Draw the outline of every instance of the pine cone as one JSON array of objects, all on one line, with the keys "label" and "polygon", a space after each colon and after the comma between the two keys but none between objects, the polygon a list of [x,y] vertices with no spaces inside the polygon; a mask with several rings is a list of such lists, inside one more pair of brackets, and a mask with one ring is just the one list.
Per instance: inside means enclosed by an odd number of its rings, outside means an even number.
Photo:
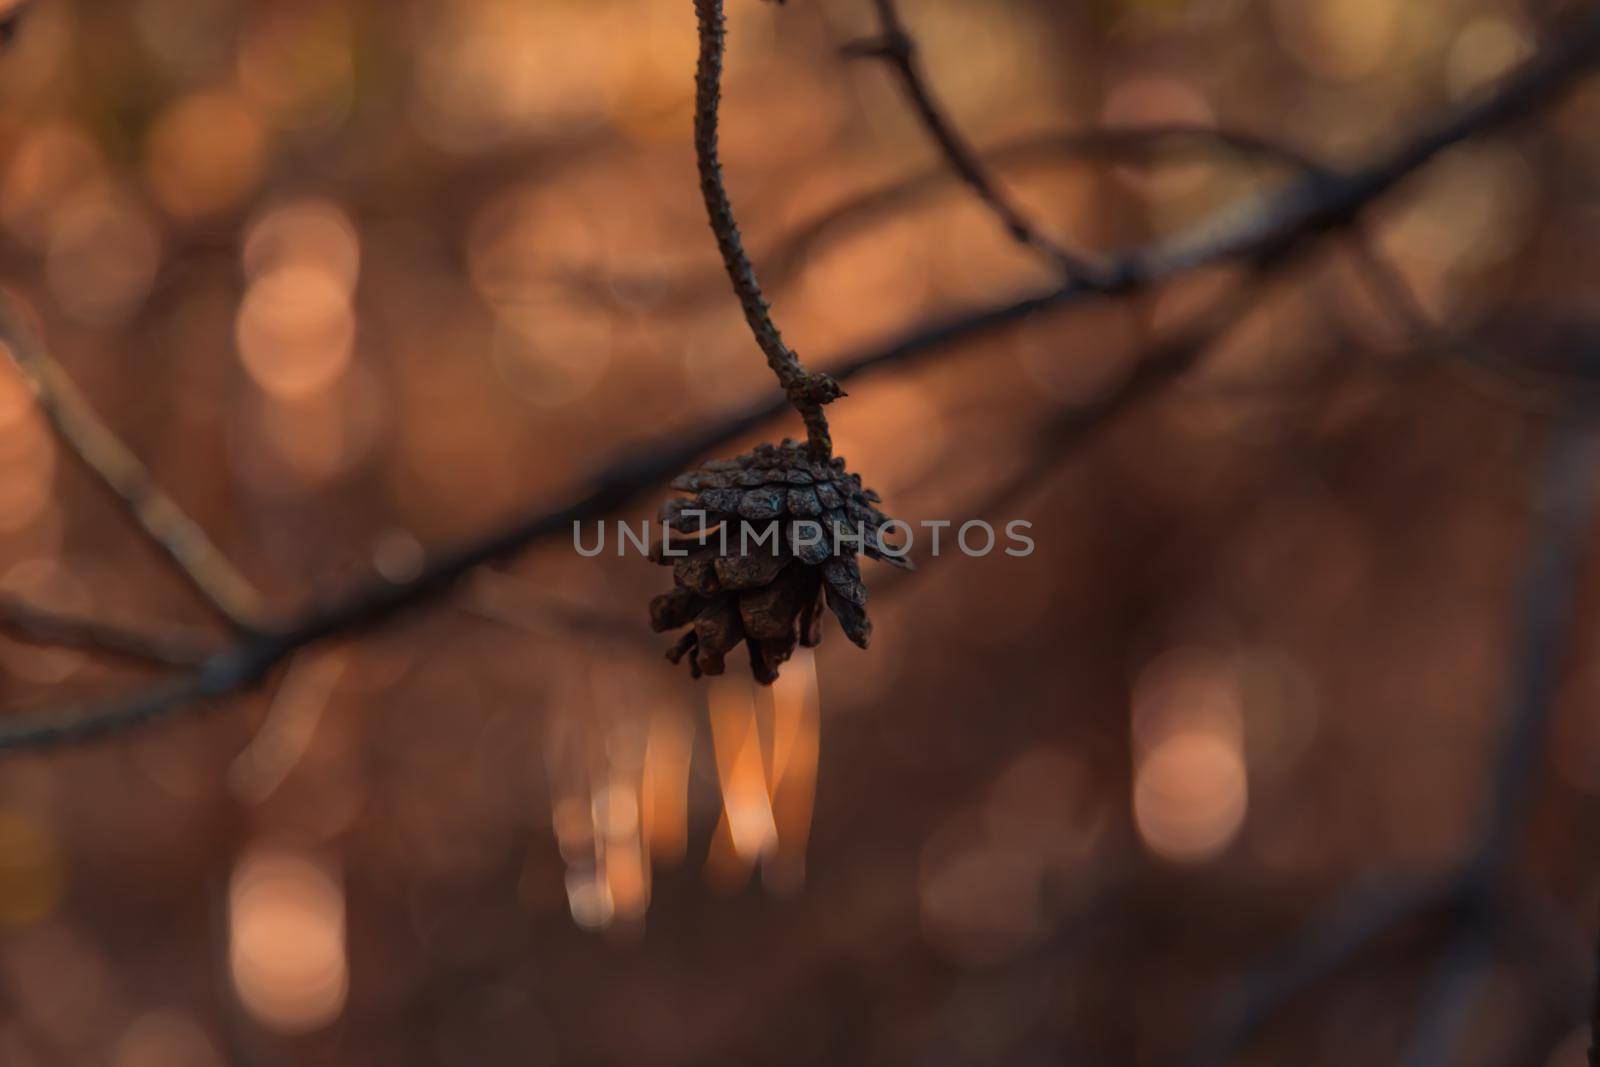
[{"label": "pine cone", "polygon": [[658,633],[693,624],[667,655],[675,664],[687,653],[693,675],[724,673],[724,655],[745,640],[756,681],[769,685],[798,644],[818,645],[824,600],[852,642],[865,649],[871,634],[857,552],[909,569],[911,564],[883,539],[882,529],[889,519],[873,505],[881,499],[836,457],[829,464],[813,460],[804,445],[785,438],[781,445],[766,444],[730,460],[713,460],[673,481],[672,487],[693,496],[669,500],[661,511],[662,522],[685,537],[671,537],[656,548],[657,562],[673,566],[675,589],[651,601],[652,626]]}]

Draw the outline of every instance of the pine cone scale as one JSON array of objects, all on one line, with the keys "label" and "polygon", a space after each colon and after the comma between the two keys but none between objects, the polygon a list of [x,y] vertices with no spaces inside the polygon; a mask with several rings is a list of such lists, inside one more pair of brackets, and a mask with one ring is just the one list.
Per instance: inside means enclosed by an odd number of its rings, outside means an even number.
[{"label": "pine cone scale", "polygon": [[715,572],[722,588],[730,590],[747,590],[770,585],[790,562],[790,557],[783,555],[754,554],[747,556],[737,556],[721,557],[715,560]]},{"label": "pine cone scale", "polygon": [[773,487],[763,487],[745,492],[737,510],[740,517],[754,521],[770,520],[778,517],[784,512],[787,496],[786,491]]},{"label": "pine cone scale", "polygon": [[[650,605],[652,626],[659,631],[691,626],[667,654],[673,662],[688,657],[692,675],[724,672],[726,655],[742,641],[747,645],[753,677],[768,685],[799,645],[814,646],[820,641],[824,604],[853,643],[866,648],[871,632],[858,553],[909,568],[909,562],[895,557],[881,535],[888,518],[872,506],[882,499],[846,468],[842,457],[823,463],[812,458],[804,445],[786,440],[780,445],[764,444],[741,456],[711,461],[672,480],[671,487],[691,497],[670,499],[661,509],[663,523],[684,536],[659,549],[658,562],[672,565],[675,589],[655,598]],[[774,536],[769,523],[781,522],[781,534]]]}]

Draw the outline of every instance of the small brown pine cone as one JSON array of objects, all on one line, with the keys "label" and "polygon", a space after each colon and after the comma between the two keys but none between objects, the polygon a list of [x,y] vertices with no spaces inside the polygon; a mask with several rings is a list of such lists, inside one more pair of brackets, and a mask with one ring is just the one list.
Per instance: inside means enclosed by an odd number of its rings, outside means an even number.
[{"label": "small brown pine cone", "polygon": [[656,562],[673,567],[674,589],[655,598],[650,607],[653,628],[659,632],[690,626],[667,656],[675,663],[687,655],[692,675],[724,673],[726,655],[744,641],[756,681],[769,685],[797,646],[819,644],[824,603],[852,642],[865,649],[872,633],[857,553],[910,569],[902,551],[883,537],[888,518],[874,506],[881,499],[836,457],[826,464],[812,459],[805,446],[787,439],[778,445],[764,444],[731,460],[713,460],[674,480],[671,487],[689,495],[666,502],[660,518],[674,534],[656,547]]}]

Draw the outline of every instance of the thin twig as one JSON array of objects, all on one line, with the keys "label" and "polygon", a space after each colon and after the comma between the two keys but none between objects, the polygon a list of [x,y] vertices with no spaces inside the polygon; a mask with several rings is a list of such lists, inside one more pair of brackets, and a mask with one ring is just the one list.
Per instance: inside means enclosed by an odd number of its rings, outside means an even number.
[{"label": "thin twig", "polygon": [[[691,439],[678,438],[636,450],[601,473],[587,492],[557,509],[536,512],[432,560],[415,578],[398,584],[372,579],[280,628],[265,631],[209,658],[195,674],[119,701],[13,719],[0,732],[0,749],[43,746],[85,739],[150,721],[196,700],[228,694],[254,684],[290,653],[325,640],[363,631],[437,597],[477,567],[507,559],[535,542],[569,532],[573,523],[601,517],[643,495],[708,452],[758,427],[785,409],[784,401],[759,401]],[[1133,293],[1198,268],[1234,261],[1279,263],[1311,236],[1340,226],[1447,147],[1508,124],[1549,101],[1600,57],[1600,9],[1570,28],[1557,44],[1524,63],[1490,98],[1450,115],[1368,167],[1336,179],[1312,174],[1265,198],[1251,211],[1238,211],[1164,241],[1130,251],[1115,263],[1115,292]],[[890,343],[845,358],[833,371],[840,380],[870,370],[924,361],[956,344],[1047,310],[1064,308],[1101,293],[1081,283],[1072,283],[917,327]],[[1146,392],[1187,368],[1188,362],[1167,361],[1139,386]]]},{"label": "thin twig", "polygon": [[[1460,1033],[1470,1021],[1473,1007],[1487,983],[1486,970],[1495,958],[1491,934],[1486,923],[1457,924],[1423,993],[1418,1025],[1409,1050],[1401,1062],[1406,1067],[1433,1067],[1454,1062],[1452,1054]],[[1491,912],[1484,915],[1485,920],[1494,917]]]},{"label": "thin twig", "polygon": [[602,638],[650,655],[653,660],[660,657],[660,644],[655,635],[640,630],[636,617],[598,609],[564,599],[543,590],[532,583],[508,573],[486,568],[479,571],[463,590],[460,602],[463,609],[484,619],[548,637]]},{"label": "thin twig", "polygon": [[709,222],[729,277],[750,328],[785,394],[806,425],[810,450],[815,457],[825,461],[832,456],[832,443],[823,407],[843,394],[833,376],[807,372],[778,331],[746,252],[726,189],[719,159],[717,130],[725,40],[725,25],[722,0],[695,0],[699,46],[696,76],[696,102],[694,136],[701,187]]},{"label": "thin twig", "polygon": [[1304,993],[1339,972],[1369,948],[1410,921],[1446,902],[1451,886],[1429,881],[1391,885],[1368,882],[1345,891],[1333,904],[1319,909],[1271,960],[1248,972],[1226,993],[1211,1025],[1195,1044],[1186,1062],[1193,1067],[1216,1067],[1243,1048],[1273,1017]]},{"label": "thin twig", "polygon": [[932,137],[951,169],[964,181],[1017,242],[1054,262],[1067,277],[1088,285],[1098,285],[1105,275],[1102,268],[1049,238],[1016,207],[989,174],[977,153],[946,115],[933,96],[922,71],[917,44],[904,25],[893,0],[873,0],[879,21],[880,37],[846,46],[846,55],[880,57],[893,67],[921,124]]},{"label": "thin twig", "polygon": [[1352,227],[1351,250],[1361,279],[1375,296],[1387,307],[1399,326],[1414,337],[1417,359],[1431,361],[1462,374],[1465,382],[1493,400],[1510,402],[1547,415],[1568,416],[1592,407],[1599,396],[1593,381],[1582,376],[1543,370],[1502,355],[1470,335],[1440,322],[1432,316],[1403,272],[1358,226]]},{"label": "thin twig", "polygon": [[1513,860],[1516,837],[1530,803],[1559,689],[1568,633],[1595,512],[1596,472],[1600,470],[1600,434],[1585,426],[1563,425],[1556,427],[1539,482],[1539,521],[1518,595],[1510,706],[1491,788],[1488,792],[1477,849],[1462,874],[1463,898],[1449,947],[1430,981],[1416,1035],[1405,1063],[1411,1067],[1425,1067],[1450,1060],[1456,1041],[1483,986],[1484,970],[1494,961],[1488,928],[1502,906],[1505,876]]},{"label": "thin twig", "polygon": [[0,343],[36,396],[36,400],[64,444],[117,499],[147,537],[218,615],[239,632],[251,631],[263,617],[262,598],[203,531],[156,483],[144,466],[92,408],[63,369],[50,357],[12,296],[0,290]]},{"label": "thin twig", "polygon": [[[1165,124],[1032,135],[1001,142],[981,154],[986,166],[1027,168],[1067,160],[1110,160],[1135,164],[1153,164],[1167,158],[1228,155],[1246,163],[1306,171],[1324,169],[1295,150],[1250,133],[1197,125]],[[845,198],[794,227],[758,258],[761,275],[770,286],[780,286],[793,278],[811,255],[831,242],[872,225],[876,220],[938,192],[945,184],[950,168],[942,166],[909,174]],[[726,298],[724,270],[683,275],[662,270],[622,274],[565,268],[551,278],[574,295],[601,303],[648,304],[652,312],[701,312],[710,301]]]},{"label": "thin twig", "polygon": [[1494,932],[1512,906],[1506,875],[1512,859],[1516,832],[1528,806],[1559,683],[1562,652],[1594,513],[1594,474],[1600,467],[1600,434],[1566,424],[1555,429],[1540,482],[1539,522],[1518,591],[1516,643],[1513,655],[1510,709],[1474,852],[1460,869],[1441,881],[1352,906],[1349,919],[1316,917],[1290,943],[1286,958],[1299,961],[1286,969],[1275,964],[1252,972],[1239,983],[1239,992],[1219,1014],[1220,1021],[1196,1044],[1189,1062],[1197,1067],[1220,1063],[1243,1047],[1289,1000],[1338,972],[1365,947],[1384,934],[1430,910],[1443,908],[1447,923],[1447,945],[1424,992],[1417,1030],[1404,1063],[1414,1067],[1450,1062],[1452,1049],[1483,987],[1484,972],[1494,959]]},{"label": "thin twig", "polygon": [[[1029,462],[960,511],[963,515],[991,520],[1046,483],[1050,471],[1090,434],[1109,427],[1118,415],[1131,409],[1161,375],[1174,373],[1178,365],[1193,365],[1260,297],[1260,291],[1237,285],[1184,328],[1148,348],[1134,360],[1135,366],[1155,368],[1154,373],[1134,373],[1093,407],[1071,407],[1045,422],[1028,452]],[[487,619],[539,633],[559,631],[571,634],[602,637],[621,645],[659,654],[659,643],[638,631],[632,620],[576,604],[566,603],[523,582],[524,590],[513,589],[519,582],[510,575],[486,569],[477,574],[462,599],[462,607]],[[880,598],[899,589],[913,572],[895,568],[874,584],[874,596]],[[919,570],[928,561],[918,560]]]},{"label": "thin twig", "polygon": [[12,597],[0,597],[0,630],[14,639],[31,644],[68,648],[114,656],[160,667],[191,668],[202,664],[211,650],[199,639],[166,627],[161,634],[145,634],[104,622],[45,609]]}]

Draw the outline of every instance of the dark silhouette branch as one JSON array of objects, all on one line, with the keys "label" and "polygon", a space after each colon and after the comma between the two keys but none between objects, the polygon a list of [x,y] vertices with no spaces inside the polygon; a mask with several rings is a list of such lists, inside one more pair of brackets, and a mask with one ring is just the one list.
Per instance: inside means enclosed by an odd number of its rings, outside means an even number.
[{"label": "dark silhouette branch", "polygon": [[1558,694],[1571,617],[1594,526],[1596,475],[1600,470],[1600,437],[1588,428],[1565,424],[1555,429],[1538,483],[1538,523],[1518,593],[1509,709],[1477,845],[1463,872],[1450,942],[1429,983],[1418,1028],[1404,1063],[1413,1067],[1449,1062],[1494,958],[1491,939],[1493,924],[1505,907],[1506,875],[1513,862],[1516,837],[1531,801]]},{"label": "dark silhouette branch", "polygon": [[1402,1063],[1419,1067],[1453,1061],[1452,1052],[1493,963],[1496,932],[1514,918],[1517,905],[1508,882],[1517,831],[1529,805],[1558,690],[1566,636],[1593,523],[1596,472],[1600,472],[1600,437],[1587,428],[1564,425],[1555,428],[1540,478],[1537,525],[1517,591],[1517,621],[1507,718],[1473,853],[1457,871],[1434,881],[1376,892],[1369,889],[1351,891],[1345,904],[1314,916],[1275,961],[1247,974],[1219,1010],[1217,1020],[1195,1045],[1189,1064],[1200,1067],[1226,1062],[1293,999],[1336,974],[1381,937],[1425,915],[1438,912],[1444,920],[1446,944],[1425,989],[1411,1046]]},{"label": "dark silhouette branch", "polygon": [[[1138,369],[1095,405],[1066,408],[1039,428],[1028,451],[1028,462],[960,510],[963,516],[993,520],[1047,484],[1049,473],[1094,433],[1110,427],[1118,415],[1132,409],[1154,384],[1198,362],[1264,295],[1262,291],[1240,283],[1185,325],[1151,346],[1133,361]],[[486,571],[473,584],[464,606],[485,618],[535,631],[556,627],[569,632],[606,638],[658,654],[659,645],[634,629],[631,620],[563,602],[529,588],[519,597],[512,596],[512,578]],[[915,571],[895,568],[874,583],[874,595],[880,598],[895,593]],[[933,561],[917,560],[918,571]]]},{"label": "dark silhouette branch", "polygon": [[832,443],[823,406],[843,394],[832,375],[809,373],[784,341],[774,321],[744,246],[723,179],[718,148],[718,121],[725,42],[725,22],[721,0],[696,0],[699,52],[696,76],[696,100],[694,135],[701,189],[711,227],[730,280],[752,332],[788,399],[806,425],[811,453],[823,461],[832,457]]},{"label": "dark silhouette branch", "polygon": [[[1253,134],[1210,127],[1174,124],[1034,135],[1003,142],[982,153],[987,166],[1029,168],[1066,160],[1109,161],[1149,165],[1176,158],[1229,157],[1248,163],[1302,170],[1325,169],[1293,150]],[[761,274],[770,285],[782,285],[793,278],[811,255],[836,240],[862,230],[897,211],[933,195],[946,186],[950,168],[940,167],[917,172],[850,196],[796,226],[759,258]],[[553,279],[573,294],[600,303],[636,307],[646,305],[654,312],[695,312],[725,298],[725,272],[692,272],[686,277],[657,270],[623,275],[568,269]]]},{"label": "dark silhouette branch", "polygon": [[159,667],[192,668],[203,662],[210,650],[202,641],[167,627],[162,634],[141,633],[99,621],[47,610],[11,597],[0,597],[0,630],[16,640],[31,644],[68,648],[118,657]]},{"label": "dark silhouette branch", "polygon": [[1283,1009],[1322,982],[1335,975],[1380,940],[1447,901],[1453,885],[1435,880],[1396,885],[1366,884],[1348,890],[1329,906],[1319,909],[1305,925],[1271,960],[1245,974],[1224,996],[1213,1020],[1194,1046],[1186,1062],[1192,1067],[1217,1067],[1233,1057]]},{"label": "dark silhouette branch", "polygon": [[906,29],[893,0],[874,0],[881,36],[846,46],[846,55],[880,57],[893,68],[918,119],[939,148],[949,166],[997,218],[1015,241],[1054,262],[1069,278],[1094,286],[1105,276],[1100,267],[1049,238],[1015,206],[990,175],[978,155],[935,100],[922,71],[917,43]]},{"label": "dark silhouette branch", "polygon": [[1600,394],[1592,380],[1581,375],[1542,369],[1503,354],[1468,333],[1436,320],[1396,264],[1384,256],[1359,227],[1353,227],[1351,248],[1361,279],[1415,343],[1415,362],[1429,361],[1459,374],[1467,384],[1492,399],[1553,416],[1571,416],[1593,407]]},{"label": "dark silhouette branch", "polygon": [[[1195,269],[1231,262],[1276,268],[1316,235],[1342,226],[1445,148],[1509,124],[1552,100],[1600,57],[1600,9],[1569,27],[1565,36],[1512,73],[1491,96],[1454,112],[1366,167],[1341,175],[1308,173],[1243,210],[1232,210],[1167,240],[1132,250],[1115,261],[1105,289],[1075,281],[914,328],[887,344],[845,357],[833,367],[836,378],[927,360],[951,347],[1044,311],[1068,307],[1092,297],[1138,292]],[[0,748],[38,747],[96,736],[153,720],[200,699],[223,696],[254,684],[291,653],[326,640],[363,631],[436,598],[478,567],[507,559],[532,544],[569,531],[574,523],[603,516],[650,492],[703,455],[752,430],[785,409],[785,400],[759,401],[691,438],[679,437],[635,451],[598,475],[588,490],[562,506],[533,513],[431,560],[414,579],[398,583],[370,580],[280,626],[265,629],[212,656],[192,673],[124,700],[15,718],[0,729]],[[1163,360],[1140,371],[1135,396],[1147,395],[1191,365],[1191,358]],[[1126,400],[1107,408],[1103,403],[1075,416],[1069,437],[1082,437],[1084,427],[1122,411]]]}]

